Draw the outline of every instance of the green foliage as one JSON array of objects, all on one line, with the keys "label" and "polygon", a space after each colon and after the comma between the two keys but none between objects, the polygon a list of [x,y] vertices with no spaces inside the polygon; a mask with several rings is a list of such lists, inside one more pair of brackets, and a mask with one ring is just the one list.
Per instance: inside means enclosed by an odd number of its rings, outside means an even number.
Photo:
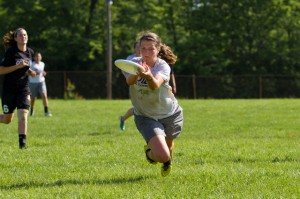
[{"label": "green foliage", "polygon": [[[194,70],[201,74],[295,74],[297,65],[299,68],[299,59],[287,52],[298,49],[299,43],[299,34],[300,27],[298,23],[300,19],[299,10],[299,4],[294,1],[254,1],[250,0],[248,1],[238,1],[209,1],[195,5],[190,12],[189,21],[186,25],[190,35],[195,39],[187,43],[183,48],[190,47],[193,54],[186,60],[186,65],[193,56]],[[297,24],[291,28],[281,22],[293,21]],[[191,51],[184,51],[187,55]],[[293,59],[293,63],[286,60]],[[289,16],[293,15],[293,19]],[[200,20],[192,20],[196,18]],[[199,54],[198,58],[195,54]]]},{"label": "green foliage", "polygon": [[76,91],[76,87],[75,84],[74,84],[69,80],[71,79],[67,79],[67,83],[66,88],[64,94],[64,99],[83,99],[83,97],[79,95]]},{"label": "green foliage", "polygon": [[[9,19],[6,26],[1,28],[1,33],[3,34],[9,30],[13,30],[20,26],[25,28],[28,32],[30,41],[29,44],[34,50],[40,51],[44,54],[45,61],[48,65],[50,70],[78,70],[84,65],[89,65],[90,70],[95,69],[100,70],[101,62],[100,57],[103,52],[103,46],[105,46],[105,32],[101,25],[101,20],[100,22],[95,18],[101,18],[101,12],[105,11],[105,8],[100,8],[105,4],[101,2],[92,6],[84,0],[70,1],[62,0],[64,1],[56,0],[53,1],[41,0],[39,1],[26,1],[21,4],[14,1],[6,1],[1,4],[6,10],[6,13],[15,13]],[[106,24],[104,20],[102,24]],[[24,17],[25,12],[27,17]]]},{"label": "green foliage", "polygon": [[[294,75],[299,74],[300,62],[299,52],[300,48],[300,4],[298,0],[246,0],[242,1],[224,0],[128,0],[124,1],[114,1],[111,6],[112,24],[113,59],[124,58],[133,52],[132,44],[136,38],[138,32],[145,30],[150,30],[158,33],[164,42],[171,47],[178,56],[178,61],[175,68],[177,74],[213,75],[256,74],[281,74]],[[61,0],[48,1],[44,0],[30,0],[20,3],[16,0],[0,0],[0,34],[4,35],[7,31],[15,29],[20,26],[28,30],[30,41],[30,46],[34,49],[42,52],[50,70],[106,70],[107,42],[107,8],[106,1],[94,0],[77,0],[73,1]]]},{"label": "green foliage", "polygon": [[134,124],[133,117],[126,122],[126,131],[119,130],[118,116],[127,110],[131,105],[129,100],[116,100],[112,101],[102,100],[77,100],[73,101],[61,100],[49,100],[50,106],[53,117],[47,118],[43,115],[42,100],[37,100],[35,116],[28,118],[28,150],[18,150],[17,123],[16,117],[10,125],[1,124],[0,145],[1,149],[0,176],[0,198],[250,198],[298,198],[300,192],[299,147],[299,122],[300,100],[179,100],[184,112],[184,129],[181,135],[175,141],[173,168],[171,175],[164,178],[160,176],[160,165],[149,165],[144,156],[143,149],[144,141]]}]

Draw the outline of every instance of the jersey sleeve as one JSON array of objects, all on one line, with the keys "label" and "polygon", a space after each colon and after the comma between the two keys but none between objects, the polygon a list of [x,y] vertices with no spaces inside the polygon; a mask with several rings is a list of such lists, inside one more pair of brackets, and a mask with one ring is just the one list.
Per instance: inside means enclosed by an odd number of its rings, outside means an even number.
[{"label": "jersey sleeve", "polygon": [[12,60],[13,56],[13,52],[12,48],[9,48],[5,51],[3,59],[1,61],[0,65],[3,66],[7,67],[10,66],[14,65],[13,63],[12,65],[13,59]]},{"label": "jersey sleeve", "polygon": [[163,60],[161,60],[160,63],[159,68],[160,66],[159,70],[159,74],[163,79],[164,81],[168,82],[170,79],[170,72],[171,70],[169,65]]},{"label": "jersey sleeve", "polygon": [[33,49],[29,48],[28,49],[30,58],[33,63],[34,60],[34,53]]}]

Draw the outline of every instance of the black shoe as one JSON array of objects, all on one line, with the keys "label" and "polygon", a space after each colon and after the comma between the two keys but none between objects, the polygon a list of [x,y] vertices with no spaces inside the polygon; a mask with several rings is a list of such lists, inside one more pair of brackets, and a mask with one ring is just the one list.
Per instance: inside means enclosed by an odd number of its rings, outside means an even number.
[{"label": "black shoe", "polygon": [[26,143],[23,143],[19,145],[19,148],[22,149],[26,149],[27,148]]},{"label": "black shoe", "polygon": [[151,164],[157,164],[157,162],[148,157],[147,153],[149,153],[147,152],[151,150],[148,145],[144,145],[144,149],[147,161]]},{"label": "black shoe", "polygon": [[26,145],[26,135],[22,134],[20,135],[19,136],[19,148],[22,149],[26,149],[27,148]]},{"label": "black shoe", "polygon": [[163,165],[161,169],[161,175],[164,177],[170,174],[170,173],[172,169],[172,159],[170,159],[170,160],[164,163],[163,164]]}]

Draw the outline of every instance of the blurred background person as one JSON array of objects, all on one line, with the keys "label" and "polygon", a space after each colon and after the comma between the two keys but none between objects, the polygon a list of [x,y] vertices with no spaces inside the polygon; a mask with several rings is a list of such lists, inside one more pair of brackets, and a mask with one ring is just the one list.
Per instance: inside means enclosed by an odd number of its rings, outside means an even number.
[{"label": "blurred background person", "polygon": [[[133,107],[130,108],[126,111],[124,115],[119,116],[120,125],[120,129],[124,131],[125,129],[125,121],[130,117],[133,115]],[[125,59],[127,60],[131,60],[136,57],[140,57],[140,50],[139,45],[137,41],[135,41],[133,45],[134,51],[134,53],[130,55]],[[122,71],[122,73],[123,73],[125,77],[126,76],[125,72]]]},{"label": "blurred background person", "polygon": [[47,89],[45,79],[46,73],[44,69],[45,68],[45,64],[42,60],[42,56],[40,52],[36,52],[34,55],[34,61],[33,61],[31,66],[30,67],[32,70],[36,72],[36,76],[32,77],[32,76],[29,77],[31,96],[31,101],[30,116],[34,116],[34,108],[35,100],[39,94],[42,98],[43,103],[44,107],[44,112],[45,116],[50,117],[53,115],[49,113],[48,106]]}]

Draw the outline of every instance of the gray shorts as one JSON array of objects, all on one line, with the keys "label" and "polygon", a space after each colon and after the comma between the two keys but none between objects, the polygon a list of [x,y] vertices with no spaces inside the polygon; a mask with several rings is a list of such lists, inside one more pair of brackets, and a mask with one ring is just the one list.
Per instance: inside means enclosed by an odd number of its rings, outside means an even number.
[{"label": "gray shorts", "polygon": [[42,93],[48,94],[47,93],[46,84],[44,80],[43,82],[37,83],[31,83],[29,84],[31,95],[34,98],[38,96],[38,93],[41,97]]},{"label": "gray shorts", "polygon": [[142,135],[146,141],[148,143],[152,137],[156,136],[157,135],[162,135],[170,139],[175,139],[181,133],[183,126],[183,113],[182,109],[179,105],[177,109],[175,112],[172,116],[162,119],[160,119],[157,121],[153,119],[147,117],[136,115],[134,115],[134,118],[136,126],[139,131]]}]

